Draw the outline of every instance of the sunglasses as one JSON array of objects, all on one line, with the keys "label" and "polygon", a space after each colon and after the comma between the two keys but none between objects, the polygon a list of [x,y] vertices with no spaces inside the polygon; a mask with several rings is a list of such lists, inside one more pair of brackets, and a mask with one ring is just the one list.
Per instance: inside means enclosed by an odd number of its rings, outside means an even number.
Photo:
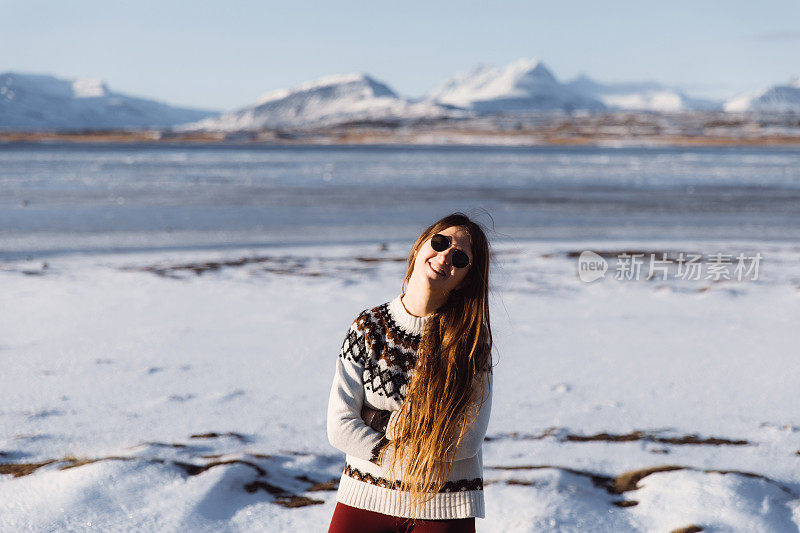
[{"label": "sunglasses", "polygon": [[[432,236],[430,241],[432,249],[438,252],[443,252],[449,249],[452,245],[450,238],[445,235],[436,233]],[[455,249],[451,257],[451,262],[454,267],[459,268],[464,268],[470,265],[470,260],[468,255],[463,251],[459,249]]]}]

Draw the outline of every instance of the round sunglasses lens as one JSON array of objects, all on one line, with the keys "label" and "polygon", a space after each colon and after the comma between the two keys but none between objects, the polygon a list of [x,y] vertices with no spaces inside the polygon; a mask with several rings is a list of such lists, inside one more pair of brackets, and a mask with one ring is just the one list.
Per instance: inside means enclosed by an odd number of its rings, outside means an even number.
[{"label": "round sunglasses lens", "polygon": [[469,264],[469,258],[465,252],[458,250],[453,253],[452,259],[452,263],[454,267],[459,268],[466,268]]},{"label": "round sunglasses lens", "polygon": [[450,245],[449,240],[444,235],[438,234],[434,234],[431,239],[431,246],[435,251],[439,252],[444,251],[448,249]]}]

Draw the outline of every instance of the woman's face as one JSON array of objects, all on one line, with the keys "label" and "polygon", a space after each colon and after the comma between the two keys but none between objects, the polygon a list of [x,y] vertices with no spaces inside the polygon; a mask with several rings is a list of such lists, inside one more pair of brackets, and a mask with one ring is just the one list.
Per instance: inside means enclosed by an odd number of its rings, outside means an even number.
[{"label": "woman's face", "polygon": [[[469,233],[462,227],[453,226],[437,232],[450,238],[451,246],[446,250],[438,252],[432,248],[430,238],[421,245],[416,254],[412,276],[412,283],[417,277],[417,281],[426,284],[432,292],[446,294],[457,288],[465,278],[472,265],[473,259]],[[467,254],[471,264],[464,268],[457,268],[452,265],[452,255],[456,250],[460,250]]]}]

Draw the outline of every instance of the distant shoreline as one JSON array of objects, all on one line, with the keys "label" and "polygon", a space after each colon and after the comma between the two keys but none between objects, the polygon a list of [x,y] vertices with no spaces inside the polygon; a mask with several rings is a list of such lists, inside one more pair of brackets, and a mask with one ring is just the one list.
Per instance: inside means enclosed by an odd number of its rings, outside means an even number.
[{"label": "distant shoreline", "polygon": [[775,134],[755,135],[744,132],[734,135],[631,134],[619,134],[595,132],[560,132],[544,129],[505,131],[490,131],[438,128],[427,129],[409,128],[388,129],[359,127],[291,132],[193,132],[181,133],[154,131],[43,132],[0,132],[0,143],[116,143],[120,144],[141,143],[172,144],[183,143],[217,145],[380,145],[388,144],[416,146],[422,145],[439,146],[477,145],[482,146],[659,146],[800,146],[800,135]]}]

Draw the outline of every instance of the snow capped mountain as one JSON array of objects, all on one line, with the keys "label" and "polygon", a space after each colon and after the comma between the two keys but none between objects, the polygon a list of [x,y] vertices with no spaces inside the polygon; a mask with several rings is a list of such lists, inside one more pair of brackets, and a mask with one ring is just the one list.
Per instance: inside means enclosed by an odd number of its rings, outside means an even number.
[{"label": "snow capped mountain", "polygon": [[364,74],[352,73],[333,75],[302,83],[290,89],[281,89],[265,94],[257,101],[256,106],[282,100],[294,94],[309,94],[322,91],[331,91],[343,96],[348,96],[359,90],[364,97],[388,97],[397,98],[397,94],[386,85]]},{"label": "snow capped mountain", "polygon": [[217,131],[257,131],[263,129],[298,129],[347,123],[409,122],[416,120],[465,117],[497,113],[502,114],[617,110],[667,112],[685,111],[772,112],[800,112],[800,76],[785,85],[776,85],[755,93],[730,99],[724,103],[691,97],[678,89],[653,82],[623,83],[601,83],[583,75],[565,83],[560,82],[542,61],[534,59],[521,59],[503,67],[481,65],[467,73],[454,76],[418,101],[401,97],[387,85],[365,74],[343,74],[325,77],[268,93],[249,106],[223,114],[211,111],[179,107],[111,91],[102,80],[93,78],[64,79],[49,75],[8,72],[0,74],[0,130],[36,131],[168,128],[180,131],[210,130]]},{"label": "snow capped mountain", "polygon": [[427,94],[426,100],[440,104],[446,104],[485,113],[532,111],[570,111],[579,109],[592,110],[602,110],[605,106],[596,99],[579,94],[564,84],[560,83],[545,65],[541,61],[534,59],[521,59],[502,68],[483,65],[466,74],[457,75]]},{"label": "snow capped mountain", "polygon": [[503,68],[482,65],[469,73],[457,76],[441,85],[426,96],[430,101],[457,106],[482,112],[499,112],[565,110],[583,109],[590,110],[624,110],[669,112],[688,110],[711,110],[721,108],[721,103],[691,97],[676,89],[652,82],[605,84],[593,80],[583,75],[567,83],[560,83],[541,61],[522,59]]},{"label": "snow capped mountain", "polygon": [[282,89],[266,94],[253,105],[220,116],[185,125],[181,129],[189,130],[196,129],[226,131],[255,130],[267,128],[285,128],[329,125],[357,121],[403,120],[446,116],[449,110],[429,102],[412,102],[400,97],[386,85],[364,74],[345,74],[326,77],[304,83],[290,89]]},{"label": "snow capped mountain", "polygon": [[8,73],[0,74],[0,130],[46,131],[63,130],[87,130],[164,127],[207,117],[215,113],[210,111],[176,107],[155,101],[111,92],[100,79],[63,79],[48,75]]},{"label": "snow capped mountain", "polygon": [[786,85],[775,85],[752,94],[736,97],[726,101],[724,107],[725,111],[732,112],[757,111],[764,112],[800,112],[800,77],[795,77]]},{"label": "snow capped mountain", "polygon": [[693,110],[713,110],[721,108],[721,103],[708,100],[690,97],[678,89],[668,87],[654,82],[620,83],[602,84],[584,75],[580,75],[566,85],[575,91],[588,97],[597,99],[610,109],[642,111],[671,112]]}]

